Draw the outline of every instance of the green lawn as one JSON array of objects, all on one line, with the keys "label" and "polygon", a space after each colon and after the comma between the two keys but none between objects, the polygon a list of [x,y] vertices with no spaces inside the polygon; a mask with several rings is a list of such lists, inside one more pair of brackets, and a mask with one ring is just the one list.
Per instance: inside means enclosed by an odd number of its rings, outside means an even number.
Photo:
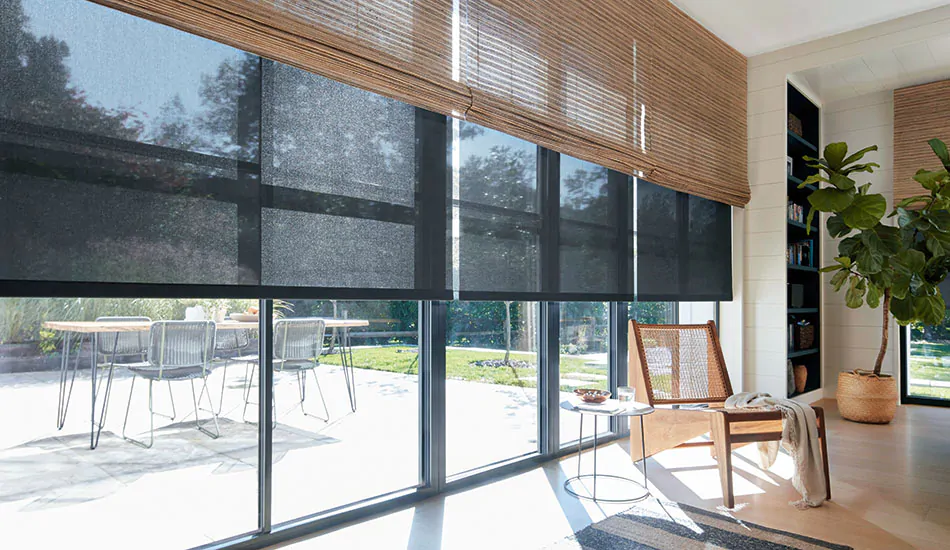
[{"label": "green lawn", "polygon": [[[950,356],[950,342],[915,342],[911,344],[910,363],[910,379],[917,379],[950,382],[950,365],[944,366],[942,359]],[[908,390],[911,395],[917,396],[950,399],[950,388],[937,388],[911,385]]]},{"label": "green lawn", "polygon": [[[475,361],[490,359],[504,359],[504,351],[491,352],[461,349],[448,349],[446,353],[447,378],[452,379],[524,387],[536,387],[537,373],[536,365],[532,363],[531,368],[491,367],[473,365]],[[418,374],[417,347],[388,346],[386,347],[358,348],[353,351],[355,365],[361,368],[405,374]],[[606,368],[587,365],[590,359],[561,355],[560,360],[560,369],[562,376],[570,373],[606,375]],[[535,353],[511,352],[511,359],[532,362],[536,359]],[[328,364],[341,365],[338,353],[321,357],[321,362]],[[591,381],[588,387],[607,388],[607,380]],[[561,387],[565,391],[571,391],[569,387]]]}]

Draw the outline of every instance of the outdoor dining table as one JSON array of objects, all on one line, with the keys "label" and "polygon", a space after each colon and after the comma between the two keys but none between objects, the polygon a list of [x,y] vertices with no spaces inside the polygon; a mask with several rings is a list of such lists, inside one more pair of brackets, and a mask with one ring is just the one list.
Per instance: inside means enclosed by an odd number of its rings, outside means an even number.
[{"label": "outdoor dining table", "polygon": [[[97,385],[98,338],[94,336],[101,333],[137,332],[150,331],[152,321],[101,322],[97,321],[48,321],[43,324],[44,328],[64,332],[59,389],[57,417],[57,430],[63,428],[84,341],[88,336],[92,341],[91,368],[91,408],[90,449],[96,449],[100,434],[105,421],[115,364],[115,348],[113,352],[103,402],[97,423],[96,417]],[[355,413],[356,403],[354,371],[352,349],[349,332],[351,328],[364,327],[369,325],[369,320],[355,319],[321,318],[325,323],[326,328],[342,328],[341,341],[339,348],[351,408]],[[216,323],[216,330],[255,330],[259,328],[258,321],[223,321]],[[80,338],[72,369],[72,377],[68,377],[71,345],[74,333]],[[114,341],[117,346],[118,337]]]}]

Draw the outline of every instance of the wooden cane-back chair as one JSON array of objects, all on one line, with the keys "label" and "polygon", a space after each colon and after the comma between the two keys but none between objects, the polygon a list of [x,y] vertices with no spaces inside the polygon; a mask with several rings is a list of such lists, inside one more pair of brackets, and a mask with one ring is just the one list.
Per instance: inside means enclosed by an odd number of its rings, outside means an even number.
[{"label": "wooden cane-back chair", "polygon": [[[656,408],[654,413],[643,418],[646,456],[677,447],[712,446],[718,463],[725,505],[731,508],[735,506],[731,472],[731,451],[735,447],[754,442],[780,440],[782,433],[782,415],[780,411],[745,409],[723,409],[724,403],[733,393],[714,322],[697,325],[648,325],[630,321],[628,354],[629,378],[636,389],[636,398]],[[828,500],[831,496],[823,409],[813,406],[816,413]],[[640,429],[631,429],[631,454],[634,461],[641,458]],[[693,440],[708,433],[709,440]]]}]

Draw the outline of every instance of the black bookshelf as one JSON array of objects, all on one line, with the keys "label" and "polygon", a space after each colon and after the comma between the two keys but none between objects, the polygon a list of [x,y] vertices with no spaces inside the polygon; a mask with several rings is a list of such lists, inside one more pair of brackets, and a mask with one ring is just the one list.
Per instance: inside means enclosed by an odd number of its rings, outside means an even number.
[{"label": "black bookshelf", "polygon": [[[820,221],[817,215],[813,218],[810,229],[806,224],[809,205],[806,197],[816,188],[811,184],[799,190],[799,185],[816,170],[806,166],[803,156],[819,157],[820,138],[820,109],[792,85],[787,86],[787,114],[795,115],[801,122],[801,135],[788,128],[787,133],[787,156],[792,157],[791,170],[787,175],[787,194],[789,206],[786,213],[787,223],[787,282],[788,290],[786,320],[788,339],[787,358],[795,365],[805,365],[808,373],[804,394],[821,388],[820,322],[822,305],[820,298],[821,279],[819,275],[820,261]],[[802,320],[814,326],[814,341],[804,347],[792,327]],[[798,394],[793,387],[788,387],[788,395],[793,396]]]}]

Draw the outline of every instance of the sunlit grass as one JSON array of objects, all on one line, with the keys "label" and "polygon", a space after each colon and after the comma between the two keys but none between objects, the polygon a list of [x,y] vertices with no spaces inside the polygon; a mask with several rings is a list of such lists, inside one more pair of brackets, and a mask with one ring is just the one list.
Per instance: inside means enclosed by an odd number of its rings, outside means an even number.
[{"label": "sunlit grass", "polygon": [[[950,342],[912,342],[911,347],[909,372],[911,380],[921,380],[950,382],[950,364],[945,365],[944,358],[950,357]],[[909,393],[914,396],[950,399],[950,388],[930,387],[911,384],[908,389]]]},{"label": "sunlit grass", "polygon": [[[494,359],[504,359],[504,350],[491,351],[460,349],[447,349],[446,354],[447,379],[470,381],[521,387],[537,387],[537,357],[535,353],[511,352],[510,357],[511,361],[525,361],[532,366],[525,368],[476,366],[473,362]],[[360,368],[405,374],[417,374],[419,368],[417,354],[418,348],[406,346],[387,346],[381,347],[356,348],[352,351],[355,365]],[[589,365],[590,358],[561,355],[560,360],[560,370],[562,377],[571,374],[584,374],[607,375],[606,365],[599,366]],[[321,363],[341,365],[339,354],[321,356]],[[592,380],[585,387],[607,388],[607,379]],[[571,391],[569,387],[561,387],[565,391]]]}]

